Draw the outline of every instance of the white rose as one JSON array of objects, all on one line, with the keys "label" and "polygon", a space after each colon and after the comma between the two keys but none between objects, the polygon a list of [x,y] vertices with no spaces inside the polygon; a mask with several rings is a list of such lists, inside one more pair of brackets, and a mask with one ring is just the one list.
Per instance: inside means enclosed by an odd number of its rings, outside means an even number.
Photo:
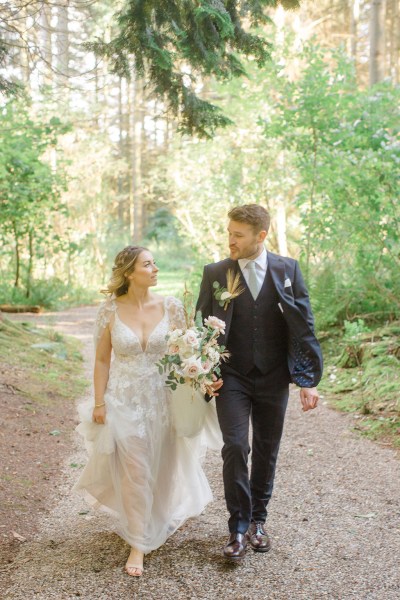
[{"label": "white rose", "polygon": [[192,356],[182,362],[182,372],[183,376],[189,378],[194,379],[204,372],[202,366],[201,359]]},{"label": "white rose", "polygon": [[199,339],[197,333],[192,329],[188,329],[184,335],[183,338],[184,342],[188,345],[192,347],[197,347],[199,342]]},{"label": "white rose", "polygon": [[225,322],[221,320],[214,316],[210,316],[204,320],[205,325],[219,331],[219,333],[225,333]]},{"label": "white rose", "polygon": [[207,352],[208,358],[215,364],[219,362],[220,358],[220,353],[212,347],[210,347]]},{"label": "white rose", "polygon": [[175,329],[168,334],[168,339],[171,344],[177,342],[180,337],[182,336],[183,332],[181,329]]},{"label": "white rose", "polygon": [[227,291],[222,293],[220,298],[221,298],[222,301],[224,301],[232,297],[232,294],[229,292]]},{"label": "white rose", "polygon": [[182,338],[181,337],[177,343],[178,346],[179,344],[179,354],[182,359],[192,357],[195,351],[194,348],[190,345],[186,343],[186,341]]}]

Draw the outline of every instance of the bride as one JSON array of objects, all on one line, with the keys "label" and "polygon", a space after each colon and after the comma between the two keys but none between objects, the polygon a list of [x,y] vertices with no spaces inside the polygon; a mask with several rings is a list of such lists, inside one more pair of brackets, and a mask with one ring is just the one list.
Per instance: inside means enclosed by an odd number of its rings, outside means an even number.
[{"label": "bride", "polygon": [[[169,392],[155,364],[166,352],[166,332],[173,327],[182,328],[186,325],[182,304],[173,297],[162,297],[149,291],[156,284],[158,269],[150,252],[143,247],[127,246],[116,257],[111,278],[106,291],[107,299],[100,307],[96,321],[96,352],[94,372],[94,408],[80,407],[81,424],[77,428],[86,440],[89,451],[89,460],[74,488],[83,495],[92,506],[106,511],[115,517],[117,533],[132,547],[125,568],[130,576],[142,576],[144,555],[159,547],[189,518],[200,514],[213,497],[200,463],[201,451],[199,437],[191,439],[177,436],[172,426],[169,405]],[[215,392],[223,382],[215,382]]]}]

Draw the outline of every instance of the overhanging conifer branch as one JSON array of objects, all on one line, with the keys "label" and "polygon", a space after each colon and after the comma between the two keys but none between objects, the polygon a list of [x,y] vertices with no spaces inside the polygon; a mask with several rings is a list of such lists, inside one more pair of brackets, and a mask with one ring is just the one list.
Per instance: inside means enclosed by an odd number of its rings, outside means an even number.
[{"label": "overhanging conifer branch", "polygon": [[[218,106],[198,97],[194,85],[209,75],[221,80],[246,74],[240,57],[253,57],[261,68],[270,58],[271,46],[264,38],[251,32],[251,27],[270,21],[266,9],[282,4],[286,8],[296,8],[300,3],[296,0],[257,0],[242,2],[235,0],[199,0],[195,1],[159,0],[126,0],[125,7],[116,15],[117,31],[111,42],[105,43],[99,40],[86,45],[96,53],[109,58],[114,72],[123,77],[129,77],[134,67],[136,74],[144,79],[148,93],[162,99],[167,109],[178,119],[180,131],[191,135],[196,134],[202,137],[212,137],[217,127],[224,127],[231,123]],[[251,25],[249,31],[243,23]]]}]

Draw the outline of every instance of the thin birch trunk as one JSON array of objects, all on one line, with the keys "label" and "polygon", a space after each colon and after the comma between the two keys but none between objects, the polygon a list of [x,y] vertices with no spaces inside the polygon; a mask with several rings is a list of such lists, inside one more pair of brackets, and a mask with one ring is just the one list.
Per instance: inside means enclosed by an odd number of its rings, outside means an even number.
[{"label": "thin birch trunk", "polygon": [[370,40],[370,52],[369,75],[370,87],[383,80],[385,75],[385,28],[386,0],[372,0],[371,4],[370,21],[370,30],[369,34]]},{"label": "thin birch trunk", "polygon": [[357,63],[358,39],[358,29],[360,14],[360,0],[351,0],[351,31],[350,29],[351,35],[351,55],[355,63]]},{"label": "thin birch trunk", "polygon": [[58,77],[61,83],[65,83],[66,78],[69,76],[69,25],[68,2],[66,0],[63,4],[59,4],[57,10],[57,36],[56,40],[57,54],[57,61],[56,61]]},{"label": "thin birch trunk", "polygon": [[30,299],[31,293],[32,278],[33,264],[33,233],[32,229],[29,230],[28,239],[29,259],[28,264],[26,284],[26,297]]},{"label": "thin birch trunk", "polygon": [[143,116],[142,103],[143,99],[142,88],[142,81],[136,80],[130,86],[132,95],[130,121],[130,179],[131,183],[130,188],[130,231],[132,239],[135,244],[139,243],[143,236],[143,210],[142,187],[142,142]]},{"label": "thin birch trunk", "polygon": [[14,288],[19,288],[20,286],[20,252],[19,237],[17,228],[16,223],[14,220],[12,226],[14,236],[15,248],[15,258],[16,260],[15,273]]},{"label": "thin birch trunk", "polygon": [[43,4],[40,15],[40,37],[43,49],[41,54],[44,62],[43,73],[43,80],[46,85],[51,85],[53,80],[52,63],[53,56],[52,51],[52,40],[51,17],[51,7]]}]

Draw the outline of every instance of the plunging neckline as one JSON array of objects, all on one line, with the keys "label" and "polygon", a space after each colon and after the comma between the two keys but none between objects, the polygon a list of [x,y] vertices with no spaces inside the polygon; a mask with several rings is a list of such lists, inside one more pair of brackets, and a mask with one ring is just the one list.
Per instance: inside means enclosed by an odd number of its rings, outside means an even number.
[{"label": "plunging neckline", "polygon": [[137,332],[128,325],[123,321],[121,319],[118,314],[118,308],[116,300],[115,302],[115,317],[118,319],[119,323],[123,325],[126,329],[130,331],[137,340],[141,349],[142,353],[146,353],[151,337],[159,326],[164,320],[166,316],[167,312],[166,305],[166,300],[164,297],[163,302],[164,313],[162,317],[151,331],[148,337],[144,348],[141,340]]}]

